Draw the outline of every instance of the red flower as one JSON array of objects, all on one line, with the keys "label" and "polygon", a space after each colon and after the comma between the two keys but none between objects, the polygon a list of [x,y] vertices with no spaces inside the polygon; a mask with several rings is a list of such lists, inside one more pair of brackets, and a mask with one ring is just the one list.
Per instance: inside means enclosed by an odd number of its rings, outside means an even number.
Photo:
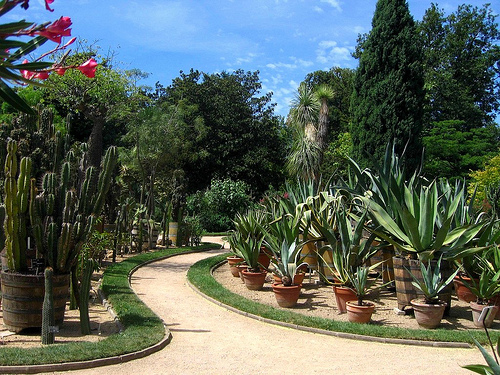
[{"label": "red flower", "polygon": [[97,65],[98,65],[96,61],[92,58],[87,61],[81,65],[76,68],[79,70],[85,75],[90,78],[94,78]]},{"label": "red flower", "polygon": [[283,196],[284,199],[288,199],[289,197],[289,193],[287,192],[285,192]]},{"label": "red flower", "polygon": [[69,28],[72,24],[70,17],[62,17],[56,21],[55,21],[44,30],[36,32],[36,34],[43,36],[54,42],[61,44],[61,38],[65,36],[71,36],[71,29]]},{"label": "red flower", "polygon": [[52,12],[54,11],[54,10],[50,8],[50,4],[51,4],[55,1],[53,0],[45,0],[45,4],[46,10],[48,10]]}]

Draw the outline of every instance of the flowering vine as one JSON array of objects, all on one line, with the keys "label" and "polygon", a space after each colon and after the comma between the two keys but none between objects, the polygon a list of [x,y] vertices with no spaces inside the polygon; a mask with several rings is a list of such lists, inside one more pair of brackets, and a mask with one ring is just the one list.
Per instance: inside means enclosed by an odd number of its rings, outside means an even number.
[{"label": "flowering vine", "polygon": [[[47,56],[66,49],[77,39],[73,38],[63,45],[63,37],[71,37],[71,28],[72,22],[70,17],[60,17],[57,21],[40,24],[23,21],[0,24],[0,97],[17,109],[27,113],[34,113],[30,107],[6,82],[15,83],[42,85],[34,80],[46,80],[52,72],[62,75],[69,69],[76,69],[89,78],[94,78],[98,63],[92,58],[80,65],[64,65],[64,60],[69,51],[64,54],[60,61],[55,63],[42,60]],[[29,9],[29,0],[0,0],[0,17],[19,5],[24,9]],[[57,43],[56,47],[30,62],[26,57],[48,40]],[[55,0],[45,0],[45,9],[52,12],[51,5]],[[30,38],[27,42],[21,41],[19,37],[26,37]]]}]

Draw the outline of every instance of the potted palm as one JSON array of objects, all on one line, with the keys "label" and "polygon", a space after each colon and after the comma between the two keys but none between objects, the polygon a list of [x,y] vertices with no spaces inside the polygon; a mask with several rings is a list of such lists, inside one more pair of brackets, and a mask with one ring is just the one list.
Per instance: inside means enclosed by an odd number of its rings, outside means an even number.
[{"label": "potted palm", "polygon": [[428,328],[436,328],[440,323],[446,307],[446,302],[439,299],[439,293],[447,287],[458,273],[459,268],[447,278],[443,279],[441,272],[441,267],[442,255],[438,260],[436,266],[432,268],[432,263],[429,261],[426,267],[422,261],[420,264],[420,274],[418,278],[413,272],[408,270],[413,279],[412,284],[423,293],[424,299],[413,299],[411,302],[417,322],[421,327]]}]

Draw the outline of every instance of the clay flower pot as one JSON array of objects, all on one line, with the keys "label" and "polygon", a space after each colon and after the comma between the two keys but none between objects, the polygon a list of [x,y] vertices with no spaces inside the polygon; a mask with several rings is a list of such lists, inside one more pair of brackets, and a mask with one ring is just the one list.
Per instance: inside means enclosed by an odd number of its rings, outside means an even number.
[{"label": "clay flower pot", "polygon": [[337,308],[340,314],[341,313],[346,313],[347,311],[346,306],[346,302],[348,301],[357,300],[357,297],[355,292],[351,288],[340,286],[333,286],[333,288],[336,300]]},{"label": "clay flower pot", "polygon": [[360,323],[366,324],[370,322],[373,313],[375,308],[374,304],[370,302],[365,302],[361,305],[359,305],[357,300],[346,301],[346,307],[347,315],[349,322]]},{"label": "clay flower pot", "polygon": [[[469,303],[472,311],[473,321],[474,325],[479,328],[483,328],[483,322],[478,320],[482,312],[483,308],[487,306],[492,306],[490,305],[484,305],[473,301]],[[490,310],[490,311],[484,320],[484,324],[486,327],[490,327],[492,323],[495,318],[498,311],[499,306],[494,306],[492,310]]]},{"label": "clay flower pot", "polygon": [[[293,279],[293,284],[296,285],[302,284],[305,277],[305,273],[300,272],[295,275]],[[281,277],[273,273],[274,283],[279,284],[282,282]]]},{"label": "clay flower pot", "polygon": [[226,258],[230,268],[231,274],[235,277],[240,277],[238,269],[236,266],[243,261],[243,258],[235,256],[229,256]]},{"label": "clay flower pot", "polygon": [[[456,276],[453,281],[456,294],[458,299],[465,302],[469,303],[476,300],[476,297],[470,290],[461,280],[459,276]],[[470,282],[471,280],[470,278],[462,276],[463,279]]]},{"label": "clay flower pot", "polygon": [[256,272],[251,272],[247,270],[242,270],[241,273],[246,287],[250,290],[261,290],[263,287],[267,273],[266,271]]},{"label": "clay flower pot", "polygon": [[431,329],[438,327],[443,317],[445,309],[447,304],[442,301],[438,301],[441,303],[431,304],[426,303],[424,299],[414,299],[410,301],[414,311],[415,318],[420,327]]},{"label": "clay flower pot", "polygon": [[262,267],[266,269],[269,267],[270,263],[270,258],[267,253],[261,250],[258,257],[258,262]]},{"label": "clay flower pot", "polygon": [[273,290],[275,294],[276,300],[279,306],[287,308],[295,306],[299,297],[302,284],[288,286],[284,286],[283,284],[274,283],[273,286]]}]

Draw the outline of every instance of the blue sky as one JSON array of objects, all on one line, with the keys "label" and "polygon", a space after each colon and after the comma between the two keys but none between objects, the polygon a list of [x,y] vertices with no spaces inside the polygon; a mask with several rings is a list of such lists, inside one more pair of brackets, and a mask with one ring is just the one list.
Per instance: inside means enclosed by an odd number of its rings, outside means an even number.
[{"label": "blue sky", "polygon": [[[252,71],[259,70],[264,92],[273,91],[273,101],[277,103],[276,113],[284,116],[288,113],[290,101],[293,97],[299,84],[308,73],[318,70],[327,70],[334,66],[355,68],[358,62],[351,57],[359,33],[370,31],[376,0],[211,0],[203,1],[185,0],[181,1],[161,0],[55,0],[53,4],[54,12],[44,11],[44,0],[31,0],[29,11],[17,10],[7,15],[16,19],[22,18],[36,22],[52,21],[62,16],[70,16],[73,22],[73,35],[99,45],[104,51],[115,50],[122,69],[139,69],[150,74],[149,78],[139,83],[152,86],[158,81],[166,87],[182,70],[187,72],[192,68],[208,73],[241,69]],[[432,1],[424,0],[409,0],[410,11],[416,20],[420,20]],[[456,10],[464,1],[435,1],[447,14]],[[500,13],[500,3],[493,1],[492,7],[496,14]],[[480,6],[486,1],[468,0],[468,4]]]}]

